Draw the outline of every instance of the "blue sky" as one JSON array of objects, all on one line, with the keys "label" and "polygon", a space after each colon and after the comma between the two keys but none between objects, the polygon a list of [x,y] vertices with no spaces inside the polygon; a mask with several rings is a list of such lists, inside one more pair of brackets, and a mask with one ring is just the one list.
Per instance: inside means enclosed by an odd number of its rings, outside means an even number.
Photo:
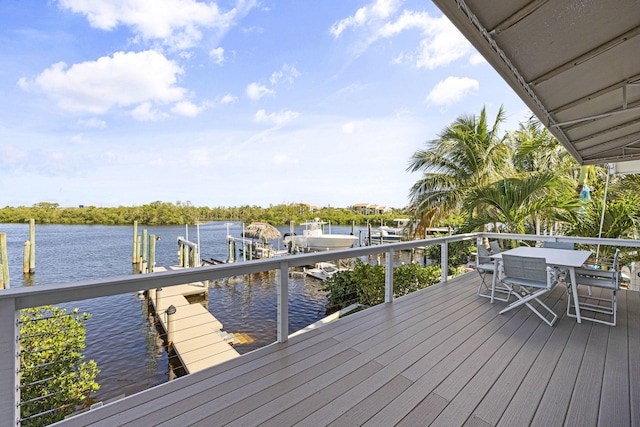
[{"label": "blue sky", "polygon": [[101,206],[140,205],[158,200],[166,202],[188,201],[197,206],[271,205],[293,203],[340,207],[367,202],[401,208],[407,205],[409,188],[420,176],[406,172],[409,156],[462,114],[478,114],[485,105],[492,120],[502,103],[509,117],[502,130],[513,130],[530,115],[522,102],[431,2],[422,0],[242,0],[208,1],[180,0],[54,0],[44,1],[2,0],[0,10],[0,206],[28,206],[45,201],[67,206],[88,205]]}]

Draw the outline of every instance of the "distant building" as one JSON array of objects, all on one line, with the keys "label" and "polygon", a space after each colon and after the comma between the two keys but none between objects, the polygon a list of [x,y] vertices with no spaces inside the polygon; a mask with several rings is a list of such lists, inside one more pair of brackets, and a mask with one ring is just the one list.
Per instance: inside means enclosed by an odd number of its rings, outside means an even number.
[{"label": "distant building", "polygon": [[289,206],[293,208],[298,208],[300,212],[307,211],[311,212],[315,212],[319,210],[320,209],[319,207],[303,203],[293,203]]},{"label": "distant building", "polygon": [[392,212],[391,208],[386,206],[370,203],[360,203],[352,205],[351,209],[354,211],[364,215],[368,215],[383,214]]}]

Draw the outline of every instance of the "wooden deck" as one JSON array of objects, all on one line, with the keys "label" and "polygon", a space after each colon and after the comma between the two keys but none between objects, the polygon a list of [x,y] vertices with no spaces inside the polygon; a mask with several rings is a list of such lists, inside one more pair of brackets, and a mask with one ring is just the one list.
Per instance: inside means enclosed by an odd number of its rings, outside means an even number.
[{"label": "wooden deck", "polygon": [[[553,328],[544,324],[525,307],[498,315],[503,303],[492,304],[486,299],[477,297],[478,274],[473,272],[451,281],[353,315],[292,338],[286,343],[272,345],[63,421],[64,426],[96,425],[229,426],[322,426],[327,425],[414,426],[421,425],[444,426],[556,426],[640,426],[640,292],[620,291],[618,327],[610,327],[590,322],[579,323],[563,315]],[[566,311],[565,289],[559,286],[546,299],[558,314]]]}]

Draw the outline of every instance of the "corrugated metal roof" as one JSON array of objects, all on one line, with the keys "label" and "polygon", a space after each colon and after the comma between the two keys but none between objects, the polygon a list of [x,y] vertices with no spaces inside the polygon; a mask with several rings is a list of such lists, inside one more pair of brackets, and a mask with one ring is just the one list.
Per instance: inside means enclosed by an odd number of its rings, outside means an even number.
[{"label": "corrugated metal roof", "polygon": [[598,164],[640,159],[640,0],[532,0],[432,0],[499,73],[580,164]]}]

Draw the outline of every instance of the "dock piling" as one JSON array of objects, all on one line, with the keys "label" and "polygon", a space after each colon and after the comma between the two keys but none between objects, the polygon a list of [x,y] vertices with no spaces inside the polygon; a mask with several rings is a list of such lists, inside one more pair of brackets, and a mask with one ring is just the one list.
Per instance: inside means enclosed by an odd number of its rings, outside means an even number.
[{"label": "dock piling", "polygon": [[30,219],[29,223],[30,225],[30,245],[29,266],[29,274],[35,274],[35,219]]},{"label": "dock piling", "polygon": [[7,251],[7,246],[6,233],[0,233],[0,262],[1,266],[0,283],[0,289],[9,289],[10,285],[9,274],[8,258]]},{"label": "dock piling", "polygon": [[138,262],[138,251],[137,240],[138,234],[137,236],[138,221],[136,220],[133,225],[133,241],[132,260],[132,264],[137,264]]},{"label": "dock piling", "polygon": [[23,263],[23,273],[24,275],[28,275],[30,270],[30,256],[31,252],[30,248],[31,244],[29,240],[24,241]]},{"label": "dock piling", "polygon": [[176,312],[177,311],[175,305],[171,305],[167,308],[166,312],[167,318],[167,344],[168,346],[172,345],[174,336],[174,321],[173,316]]},{"label": "dock piling", "polygon": [[149,238],[150,238],[149,245],[149,256],[148,267],[147,269],[150,273],[154,271],[155,261],[155,256],[156,236],[152,233]]}]

